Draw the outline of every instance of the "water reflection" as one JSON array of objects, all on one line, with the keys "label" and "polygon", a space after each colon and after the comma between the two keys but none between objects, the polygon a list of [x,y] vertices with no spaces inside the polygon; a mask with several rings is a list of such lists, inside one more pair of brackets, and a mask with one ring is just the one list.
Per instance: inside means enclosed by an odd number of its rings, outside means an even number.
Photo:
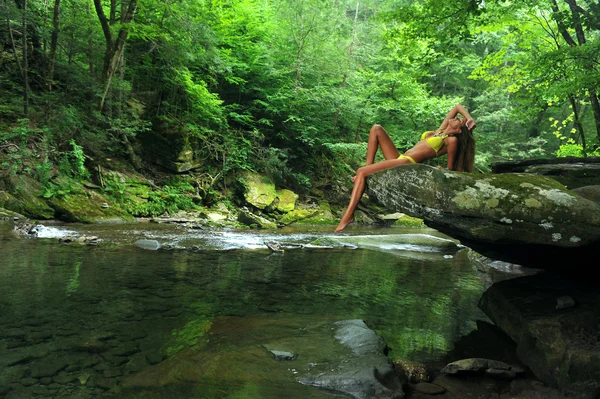
[{"label": "water reflection", "polygon": [[[4,223],[0,228],[0,239],[3,254],[0,271],[0,394],[12,391],[35,393],[41,397],[65,396],[94,397],[116,388],[142,370],[149,369],[188,348],[217,354],[223,364],[240,369],[239,360],[223,354],[242,343],[228,337],[227,349],[214,346],[215,320],[219,320],[219,334],[226,334],[223,317],[234,317],[246,326],[249,317],[260,317],[261,323],[286,314],[286,321],[362,319],[385,338],[392,351],[389,356],[400,359],[425,360],[442,357],[459,337],[474,329],[476,320],[486,318],[475,306],[485,286],[467,257],[467,250],[457,247],[434,250],[411,243],[408,247],[390,246],[389,233],[399,234],[400,230],[379,230],[347,237],[358,247],[302,248],[290,249],[281,254],[268,251],[264,246],[265,240],[304,244],[330,236],[317,231],[289,232],[285,234],[195,231],[179,226],[152,225],[84,226],[54,227],[79,234],[99,236],[103,240],[98,247],[58,243],[57,239],[16,239]],[[288,387],[290,397],[325,397],[311,388],[297,388],[292,375],[283,380],[242,381],[219,383],[219,374],[208,376],[229,395],[242,388],[269,392],[274,385]],[[173,250],[148,251],[126,244],[142,238],[156,240],[174,246]],[[275,332],[266,325],[259,330],[266,338]],[[441,236],[429,230],[421,230],[428,235]],[[183,385],[178,392],[187,392]]]}]

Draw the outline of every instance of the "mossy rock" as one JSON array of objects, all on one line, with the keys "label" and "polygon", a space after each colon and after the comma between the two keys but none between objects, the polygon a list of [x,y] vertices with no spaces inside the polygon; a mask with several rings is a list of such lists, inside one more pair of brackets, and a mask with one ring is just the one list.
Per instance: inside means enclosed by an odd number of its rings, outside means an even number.
[{"label": "mossy rock", "polygon": [[307,218],[302,220],[302,223],[311,224],[319,224],[326,225],[335,224],[339,221],[332,213],[329,203],[325,201],[319,201],[319,207],[316,213],[311,216]]},{"label": "mossy rock", "polygon": [[281,189],[276,191],[279,201],[277,204],[277,210],[283,213],[287,213],[293,211],[295,207],[296,202],[299,197],[297,194],[290,190],[286,189]]},{"label": "mossy rock", "polygon": [[295,208],[295,209],[285,214],[279,219],[279,223],[284,225],[288,225],[294,223],[303,221],[308,218],[314,215],[318,212],[318,208]]},{"label": "mossy rock", "polygon": [[255,226],[261,229],[276,229],[277,225],[273,222],[261,216],[253,214],[253,213],[247,210],[241,210],[238,215],[238,220],[239,222],[251,227]]},{"label": "mossy rock", "polygon": [[8,220],[19,219],[23,219],[26,217],[16,212],[11,211],[0,207],[0,220]]},{"label": "mossy rock", "polygon": [[270,178],[250,172],[246,172],[237,180],[242,184],[244,191],[243,195],[245,202],[259,209],[264,210],[272,206],[277,197],[277,193],[274,182]]},{"label": "mossy rock", "polygon": [[392,224],[393,226],[412,227],[426,227],[425,223],[424,223],[423,219],[418,218],[409,216],[404,214],[399,218]]},{"label": "mossy rock", "polygon": [[54,216],[54,211],[46,202],[42,197],[42,188],[40,183],[36,180],[30,177],[24,175],[5,177],[2,185],[6,191],[0,191],[0,207],[19,213],[34,219],[52,219]]},{"label": "mossy rock", "polygon": [[88,191],[83,194],[71,194],[55,198],[48,199],[50,204],[55,210],[57,217],[62,220],[69,222],[93,223],[123,221],[133,221],[134,218],[118,206],[110,205],[108,200],[102,195],[93,191]]}]

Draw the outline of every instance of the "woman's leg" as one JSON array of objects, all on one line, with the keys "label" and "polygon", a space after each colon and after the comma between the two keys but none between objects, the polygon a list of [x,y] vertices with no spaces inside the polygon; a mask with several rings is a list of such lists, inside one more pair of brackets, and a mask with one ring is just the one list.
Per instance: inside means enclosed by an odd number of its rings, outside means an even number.
[{"label": "woman's leg", "polygon": [[399,157],[399,153],[393,142],[381,125],[373,125],[369,132],[368,145],[367,149],[366,162],[366,166],[373,164],[377,150],[380,146],[385,160],[395,159]]},{"label": "woman's leg", "polygon": [[[397,157],[393,159],[388,159],[382,162],[374,163],[358,169],[354,181],[354,185],[349,204],[346,210],[334,232],[340,232],[349,224],[353,221],[353,214],[364,192],[366,177],[371,174],[377,172],[397,166],[412,163],[407,159],[397,159]],[[404,154],[410,156],[418,163],[429,159],[436,157],[435,151],[426,142],[419,142]]]},{"label": "woman's leg", "polygon": [[334,232],[339,232],[346,228],[353,220],[353,214],[364,192],[365,187],[366,177],[371,174],[380,171],[404,164],[410,164],[411,162],[407,159],[391,159],[362,167],[358,169],[355,177],[353,190],[351,196],[349,204],[346,210]]}]

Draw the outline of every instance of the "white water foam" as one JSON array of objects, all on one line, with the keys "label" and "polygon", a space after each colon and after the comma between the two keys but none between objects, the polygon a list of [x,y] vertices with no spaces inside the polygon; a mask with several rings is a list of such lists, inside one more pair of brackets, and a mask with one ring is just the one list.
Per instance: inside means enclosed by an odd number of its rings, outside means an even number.
[{"label": "white water foam", "polygon": [[70,230],[64,228],[48,226],[40,225],[36,225],[34,230],[38,233],[35,235],[39,238],[60,238],[68,236],[80,236],[76,231]]}]

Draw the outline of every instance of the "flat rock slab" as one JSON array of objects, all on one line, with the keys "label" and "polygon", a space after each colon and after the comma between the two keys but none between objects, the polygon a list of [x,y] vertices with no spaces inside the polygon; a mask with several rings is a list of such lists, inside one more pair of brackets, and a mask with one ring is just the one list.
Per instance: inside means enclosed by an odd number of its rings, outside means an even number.
[{"label": "flat rock slab", "polygon": [[[572,392],[575,397],[599,397],[590,395],[600,395],[600,290],[597,286],[585,285],[545,273],[508,280],[493,284],[482,296],[479,306],[495,324],[515,341],[519,358],[538,378],[549,386],[556,387],[565,392]],[[557,310],[557,299],[566,296],[574,298],[575,306]]]},{"label": "flat rock slab", "polygon": [[404,212],[412,216],[423,219],[427,225],[461,241],[466,245],[491,258],[538,268],[547,268],[562,261],[578,257],[578,266],[595,264],[596,260],[589,260],[581,254],[592,253],[600,242],[600,205],[568,190],[556,180],[543,176],[514,173],[498,174],[475,174],[440,170],[427,165],[417,164],[401,166],[373,174],[369,177],[367,193],[391,211]]}]

